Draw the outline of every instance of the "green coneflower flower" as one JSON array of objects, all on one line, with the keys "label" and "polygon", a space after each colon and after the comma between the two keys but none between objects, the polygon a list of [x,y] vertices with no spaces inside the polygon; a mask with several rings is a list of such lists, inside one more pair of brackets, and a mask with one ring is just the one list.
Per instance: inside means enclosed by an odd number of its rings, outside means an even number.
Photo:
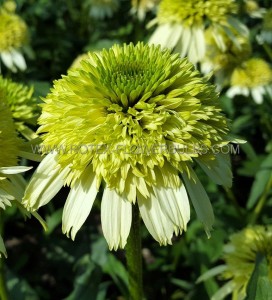
[{"label": "green coneflower flower", "polygon": [[107,17],[112,17],[115,11],[117,11],[119,7],[119,0],[89,0],[84,3],[85,5],[89,10],[89,15],[94,18],[97,19],[104,19]]},{"label": "green coneflower flower", "polygon": [[[28,211],[21,205],[22,198],[24,194],[24,190],[26,186],[26,182],[20,173],[24,172],[32,168],[31,167],[21,166],[17,165],[18,161],[18,157],[20,154],[20,147],[22,142],[18,139],[11,113],[8,107],[6,106],[0,100],[0,154],[1,152],[0,161],[0,210],[5,210],[6,206],[16,205],[25,216],[29,217],[30,215]],[[6,257],[6,252],[2,238],[0,234],[0,258],[3,253]],[[40,220],[44,226],[44,222],[40,219],[39,214],[35,213],[33,215]]]},{"label": "green coneflower flower", "polygon": [[196,210],[208,234],[213,222],[212,208],[206,193],[193,170],[192,163],[197,161],[207,174],[218,183],[230,186],[232,179],[228,157],[219,152],[213,151],[228,143],[226,136],[228,131],[227,120],[221,112],[215,87],[210,85],[186,59],[180,59],[178,54],[172,56],[169,50],[162,51],[159,46],[150,46],[140,43],[120,46],[115,45],[109,50],[104,50],[98,55],[89,52],[89,58],[81,61],[81,68],[71,70],[68,75],[55,82],[51,93],[45,98],[39,122],[43,140],[41,148],[46,155],[34,174],[25,193],[24,203],[28,209],[35,210],[49,202],[64,184],[70,185],[71,190],[64,207],[63,216],[63,232],[74,239],[77,232],[85,221],[89,214],[101,183],[105,184],[101,207],[102,229],[111,250],[125,246],[130,229],[132,204],[137,203],[143,220],[151,235],[161,244],[170,244],[173,233],[177,234],[186,229],[190,214],[187,189]]},{"label": "green coneflower flower", "polygon": [[230,237],[230,241],[224,248],[223,260],[225,261],[225,265],[218,266],[210,270],[205,274],[201,276],[204,280],[216,275],[220,275],[222,279],[228,280],[228,282],[224,285],[213,295],[212,300],[223,300],[227,295],[232,294],[232,299],[238,299],[242,300],[245,299],[247,286],[254,270],[257,254],[261,254],[266,258],[268,266],[268,271],[269,279],[272,280],[272,227],[270,226],[266,227],[258,225],[256,226],[248,227],[239,232],[234,234]]},{"label": "green coneflower flower", "polygon": [[233,71],[230,82],[231,86],[227,92],[228,97],[233,97],[236,95],[242,95],[247,96],[251,95],[255,102],[259,104],[263,103],[263,97],[266,93],[272,96],[272,70],[269,64],[262,59],[258,58],[253,58],[244,62]]},{"label": "green coneflower flower", "polygon": [[131,0],[132,9],[131,12],[137,14],[139,20],[143,21],[145,18],[147,12],[152,10],[157,6],[160,1],[161,0]]},{"label": "green coneflower flower", "polygon": [[231,74],[237,65],[241,65],[241,61],[244,61],[250,58],[252,51],[249,39],[240,35],[235,37],[235,42],[231,39],[223,31],[219,34],[221,34],[220,44],[218,44],[218,39],[214,38],[213,32],[210,28],[205,31],[206,48],[206,52],[205,56],[201,62],[201,71],[205,74],[211,72],[215,75],[217,87],[220,89],[225,85],[229,84]]},{"label": "green coneflower flower", "polygon": [[18,69],[22,71],[26,69],[26,65],[25,60],[21,52],[20,53],[20,48],[26,44],[28,40],[28,33],[26,24],[19,16],[12,12],[8,11],[6,6],[2,6],[4,7],[0,7],[0,56],[2,60],[6,67],[10,69],[15,73]]},{"label": "green coneflower flower", "polygon": [[16,126],[16,128],[22,135],[28,139],[36,138],[36,134],[27,126],[30,125],[36,125],[36,120],[38,116],[38,108],[35,97],[33,95],[34,89],[25,85],[18,83],[14,82],[10,79],[6,79],[0,76],[0,100],[4,102],[8,106],[12,113],[12,116]]},{"label": "green coneflower flower", "polygon": [[205,54],[206,45],[204,32],[206,28],[211,28],[215,39],[217,39],[219,45],[221,37],[220,33],[223,29],[230,38],[236,40],[231,31],[239,32],[243,36],[248,36],[248,31],[246,27],[236,19],[231,16],[237,12],[237,6],[234,0],[210,0],[206,1],[202,0],[162,0],[158,9],[157,18],[151,22],[159,24],[149,41],[150,44],[159,44],[164,48],[173,48],[175,52],[181,53],[181,57],[188,56],[189,60],[195,63],[201,61]]}]

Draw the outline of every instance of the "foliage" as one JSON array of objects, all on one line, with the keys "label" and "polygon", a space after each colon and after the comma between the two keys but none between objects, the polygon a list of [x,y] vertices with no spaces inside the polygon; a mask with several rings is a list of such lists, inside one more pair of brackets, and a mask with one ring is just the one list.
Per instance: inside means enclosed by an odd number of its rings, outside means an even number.
[{"label": "foliage", "polygon": [[[212,183],[200,169],[196,171],[211,199],[216,219],[210,240],[207,238],[202,225],[193,212],[186,232],[173,240],[173,245],[160,247],[148,234],[146,228],[142,226],[144,269],[144,288],[147,299],[178,300],[210,299],[224,282],[218,277],[212,277],[197,284],[197,279],[208,270],[221,264],[223,247],[230,235],[242,229],[248,225],[272,223],[272,95],[265,95],[262,104],[258,104],[249,96],[237,95],[231,98],[226,95],[227,87],[223,87],[220,98],[223,109],[231,124],[231,133],[248,143],[232,146],[233,185],[231,189],[225,189]],[[7,209],[1,217],[4,224],[4,239],[8,254],[6,265],[6,280],[11,299],[22,300],[34,300],[65,299],[70,300],[83,299],[128,299],[128,278],[123,250],[110,252],[101,233],[100,212],[100,204],[97,200],[91,215],[79,232],[75,241],[70,240],[61,233],[61,217],[62,209],[68,190],[64,187],[50,204],[38,210],[49,226],[46,233],[34,218],[25,221],[13,207]],[[116,43],[147,41],[154,29],[147,29],[146,25],[155,17],[155,10],[147,12],[145,19],[140,21],[131,11],[131,4],[129,0],[120,0],[119,6],[112,14],[102,19],[89,11],[93,1],[85,0],[80,1],[66,0],[17,0],[17,12],[29,26],[30,44],[25,50],[27,68],[25,72],[13,73],[2,65],[2,76],[34,87],[34,94],[39,104],[48,93],[53,81],[65,74],[77,56],[88,51],[97,51],[111,46]],[[255,37],[261,33],[262,18],[253,18],[244,12],[244,1],[237,1],[240,5],[239,19],[249,27],[254,57],[262,58],[272,65],[272,46],[267,43],[259,43]],[[267,262],[258,258],[248,288],[248,299],[265,299],[261,296],[271,284],[267,279]],[[268,9],[271,4],[270,0],[259,0],[259,6]],[[37,163],[28,161],[28,165],[36,167]],[[28,180],[31,175],[30,171],[24,176]],[[258,282],[262,282],[261,286],[257,289]],[[258,297],[253,297],[254,292]]]}]

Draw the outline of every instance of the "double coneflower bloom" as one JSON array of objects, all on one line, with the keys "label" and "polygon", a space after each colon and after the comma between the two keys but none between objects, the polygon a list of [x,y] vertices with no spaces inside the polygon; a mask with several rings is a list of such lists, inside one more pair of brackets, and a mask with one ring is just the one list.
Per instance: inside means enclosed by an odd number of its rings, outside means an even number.
[{"label": "double coneflower bloom", "polygon": [[[26,68],[26,63],[21,51],[23,46],[28,42],[28,33],[27,26],[23,19],[13,12],[17,6],[11,1],[7,1],[0,9],[0,57],[4,65],[15,73],[18,69],[24,71]],[[1,74],[1,68],[0,71]]]},{"label": "double coneflower bloom", "polygon": [[238,33],[244,36],[248,36],[248,30],[235,16],[238,10],[236,2],[233,0],[176,0],[162,0],[158,7],[157,17],[152,21],[150,25],[157,24],[157,26],[149,41],[150,44],[159,44],[164,48],[172,48],[176,53],[180,53],[181,57],[187,56],[191,62],[196,63],[200,61],[204,58],[206,50],[205,30],[210,29],[220,48],[225,49],[224,39],[222,37],[222,32],[228,35],[235,42],[236,38],[233,32]]},{"label": "double coneflower bloom", "polygon": [[138,205],[142,219],[152,236],[161,244],[170,244],[173,234],[179,234],[186,229],[190,216],[189,196],[208,235],[211,229],[214,217],[211,205],[207,195],[194,171],[194,163],[199,164],[203,169],[216,183],[230,186],[232,181],[229,158],[219,150],[230,142],[227,137],[228,123],[219,106],[218,96],[214,86],[210,85],[188,61],[160,48],[139,43],[135,45],[115,45],[109,50],[103,50],[100,54],[89,53],[89,57],[82,60],[79,68],[72,68],[67,75],[54,82],[54,87],[44,100],[38,133],[42,134],[41,150],[46,155],[35,172],[26,190],[23,202],[29,210],[34,211],[46,204],[59,192],[63,185],[68,185],[71,189],[63,209],[63,232],[74,239],[78,231],[87,218],[100,188],[104,189],[101,206],[101,216],[103,233],[111,249],[123,248],[126,244],[132,222],[132,205]]}]

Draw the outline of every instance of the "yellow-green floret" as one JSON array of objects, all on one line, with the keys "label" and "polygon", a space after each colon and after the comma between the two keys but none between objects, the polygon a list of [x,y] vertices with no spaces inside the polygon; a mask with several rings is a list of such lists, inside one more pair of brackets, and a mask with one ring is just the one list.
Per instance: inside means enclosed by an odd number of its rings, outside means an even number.
[{"label": "yellow-green floret", "polygon": [[228,15],[233,14],[237,12],[237,6],[234,0],[229,0],[189,0],[162,0],[159,6],[158,12],[157,16],[159,23],[180,23],[187,26],[194,26],[203,25],[207,22],[214,23],[225,23]]},{"label": "yellow-green floret", "polygon": [[28,39],[28,35],[27,26],[25,22],[18,15],[11,13],[6,13],[5,11],[1,10],[0,11],[0,52],[4,51],[8,51],[12,49],[16,49],[21,47],[27,43]]},{"label": "yellow-green floret", "polygon": [[37,118],[38,112],[38,108],[36,100],[33,96],[34,89],[23,84],[17,83],[9,79],[6,79],[0,76],[0,100],[4,102],[10,109],[12,113],[13,118],[16,123],[25,124],[23,123],[31,124],[35,124],[34,118]]},{"label": "yellow-green floret", "polygon": [[0,154],[1,152],[0,159],[0,168],[2,167],[13,166],[17,165],[17,159],[19,152],[19,146],[20,142],[17,136],[13,120],[12,119],[12,115],[8,107],[6,106],[0,101]]},{"label": "yellow-green floret", "polygon": [[227,266],[226,271],[222,273],[223,278],[233,280],[234,284],[234,288],[233,290],[236,295],[240,295],[240,299],[242,299],[241,296],[245,296],[246,288],[255,266],[256,258],[257,254],[261,254],[266,258],[268,266],[270,280],[272,280],[272,230],[271,226],[267,227],[261,226],[255,226],[244,229],[240,232],[235,234],[231,236],[230,242],[226,247],[224,258]]},{"label": "yellow-green floret", "polygon": [[[198,157],[209,160],[215,158],[211,148],[227,143],[225,136],[228,131],[227,120],[221,112],[215,87],[207,82],[187,59],[180,59],[178,55],[171,55],[170,51],[139,43],[135,45],[114,46],[109,50],[104,50],[98,55],[89,52],[89,58],[82,61],[80,69],[71,70],[68,75],[55,82],[52,91],[44,100],[42,115],[39,119],[39,133],[43,133],[43,151],[55,149],[59,151],[58,162],[63,168],[70,164],[70,171],[66,180],[68,184],[72,182],[82,174],[88,165],[92,164],[99,183],[103,178],[110,188],[114,188],[120,193],[129,188],[131,178],[136,177],[140,182],[144,181],[147,186],[156,186],[159,179],[163,178],[165,187],[175,187],[180,184],[177,174],[178,170],[189,172],[187,164],[192,162],[193,158]],[[200,151],[205,146],[205,155]]]},{"label": "yellow-green floret", "polygon": [[244,62],[238,67],[235,69],[231,77],[231,85],[234,86],[238,86],[252,88],[259,86],[264,86],[272,83],[272,70],[268,63],[263,60],[264,59],[257,58],[253,58]]}]

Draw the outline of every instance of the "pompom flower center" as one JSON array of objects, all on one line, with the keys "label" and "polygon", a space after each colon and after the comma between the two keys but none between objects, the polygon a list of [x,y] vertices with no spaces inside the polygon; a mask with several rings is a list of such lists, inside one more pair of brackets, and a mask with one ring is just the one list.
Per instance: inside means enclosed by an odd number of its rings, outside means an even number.
[{"label": "pompom flower center", "polygon": [[[218,96],[213,86],[209,85],[186,59],[180,59],[178,55],[171,55],[169,50],[162,51],[159,47],[144,45],[140,43],[135,46],[131,44],[122,46],[115,45],[109,51],[105,50],[98,54],[90,53],[89,58],[82,61],[80,68],[72,70],[60,80],[56,81],[52,93],[47,96],[39,122],[41,126],[39,132],[44,133],[43,140],[44,152],[55,149],[59,152],[58,161],[63,167],[70,165],[71,170],[65,183],[72,184],[82,173],[91,162],[98,181],[105,180],[108,186],[121,193],[132,185],[136,185],[144,196],[148,195],[148,186],[177,187],[180,183],[177,171],[188,172],[187,164],[194,158],[202,155],[209,159],[213,159],[212,147],[228,143],[224,138],[228,129],[226,119],[221,113],[218,103]],[[200,151],[205,149],[205,155]]]},{"label": "pompom flower center", "polygon": [[17,159],[19,152],[19,140],[18,140],[11,113],[7,107],[1,103],[0,104],[0,154],[1,152],[0,161],[0,167],[6,167],[13,166],[17,165]]},{"label": "pompom flower center", "polygon": [[23,20],[18,16],[14,14],[10,14],[3,12],[0,11],[0,51],[7,51],[11,49],[14,49],[22,47],[26,42],[27,40],[27,26]]},{"label": "pompom flower center", "polygon": [[197,26],[206,24],[206,22],[225,23],[227,15],[232,14],[237,12],[237,7],[235,1],[231,0],[211,0],[207,1],[201,0],[202,1],[196,0],[183,1],[181,0],[162,0],[159,6],[158,17],[159,23],[181,23],[187,26]]},{"label": "pompom flower center", "polygon": [[261,59],[257,58],[253,58],[245,62],[239,67],[236,68],[233,73],[231,77],[231,85],[234,86],[240,86],[244,87],[253,88],[259,86],[263,86],[272,83],[272,71],[270,67],[266,62]]}]

